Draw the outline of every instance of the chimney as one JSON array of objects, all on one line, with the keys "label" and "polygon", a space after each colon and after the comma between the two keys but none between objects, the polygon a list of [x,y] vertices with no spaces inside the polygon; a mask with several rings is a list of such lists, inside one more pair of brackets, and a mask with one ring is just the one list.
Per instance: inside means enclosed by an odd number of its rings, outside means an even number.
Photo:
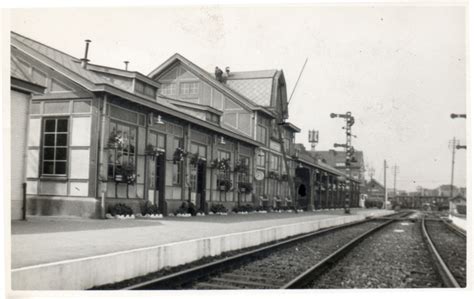
[{"label": "chimney", "polygon": [[125,70],[128,71],[128,67],[129,61],[124,61],[125,66]]},{"label": "chimney", "polygon": [[222,82],[222,78],[223,72],[220,68],[216,66],[215,69],[215,76],[216,80],[219,80],[217,81]]},{"label": "chimney", "polygon": [[90,60],[88,58],[89,43],[92,41],[88,39],[85,40],[86,44],[85,53],[84,58],[81,59],[81,64],[82,68],[86,69],[87,65],[87,64]]},{"label": "chimney", "polygon": [[227,80],[229,76],[230,70],[231,69],[227,66],[225,69],[225,73],[223,73],[222,78],[222,83],[225,84],[226,84]]}]

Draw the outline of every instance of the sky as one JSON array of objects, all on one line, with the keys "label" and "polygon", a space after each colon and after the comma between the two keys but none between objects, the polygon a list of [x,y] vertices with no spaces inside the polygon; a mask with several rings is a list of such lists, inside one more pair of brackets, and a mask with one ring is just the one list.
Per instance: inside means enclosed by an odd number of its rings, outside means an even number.
[{"label": "sky", "polygon": [[[176,52],[181,54],[203,68],[211,71],[217,66],[237,71],[268,69],[283,69],[285,76],[289,95],[293,89],[304,62],[309,58],[290,103],[290,121],[303,130],[296,136],[296,142],[305,144],[308,150],[307,136],[309,128],[319,130],[320,141],[316,149],[325,150],[333,148],[333,143],[345,143],[344,123],[342,119],[330,119],[329,114],[351,111],[355,119],[353,144],[356,150],[363,150],[366,167],[375,169],[374,178],[383,183],[383,161],[387,159],[387,187],[393,188],[392,166],[398,165],[397,188],[413,192],[417,186],[431,188],[450,183],[452,153],[447,144],[454,136],[466,145],[466,119],[450,119],[450,113],[466,113],[466,12],[463,6],[408,6],[375,4],[369,5],[307,5],[301,6],[189,6],[185,7],[69,8],[16,9],[11,11],[10,18],[11,30],[56,48],[79,58],[83,56],[85,39],[92,39],[89,54],[92,63],[122,68],[124,59],[130,61],[129,69],[147,74]],[[456,150],[454,185],[466,186],[466,150]]]}]

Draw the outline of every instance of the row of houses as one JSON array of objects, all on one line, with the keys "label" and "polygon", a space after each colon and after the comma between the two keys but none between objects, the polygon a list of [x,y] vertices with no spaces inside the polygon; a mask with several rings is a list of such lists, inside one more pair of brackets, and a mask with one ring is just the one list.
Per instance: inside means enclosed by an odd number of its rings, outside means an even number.
[{"label": "row of houses", "polygon": [[12,219],[18,219],[25,215],[72,215],[84,217],[102,217],[109,207],[118,203],[125,203],[138,213],[145,202],[154,203],[164,215],[172,213],[184,202],[193,202],[198,210],[206,213],[213,204],[220,204],[228,208],[243,205],[274,207],[289,206],[310,210],[343,207],[345,194],[349,191],[352,208],[359,205],[360,178],[328,164],[300,145],[295,145],[295,134],[301,130],[289,122],[286,84],[283,70],[234,72],[227,68],[223,71],[217,67],[214,73],[208,72],[179,54],[173,55],[147,75],[125,69],[118,69],[91,63],[87,54],[80,59],[12,31],[11,36],[11,141],[12,171],[11,199]]}]

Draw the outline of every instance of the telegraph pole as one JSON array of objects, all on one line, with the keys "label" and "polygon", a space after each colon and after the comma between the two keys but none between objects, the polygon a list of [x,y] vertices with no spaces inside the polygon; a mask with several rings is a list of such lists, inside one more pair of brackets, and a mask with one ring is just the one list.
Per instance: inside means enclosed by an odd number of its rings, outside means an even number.
[{"label": "telegraph pole", "polygon": [[384,209],[387,209],[388,194],[387,192],[386,175],[386,171],[388,167],[387,164],[386,160],[384,160],[384,205],[383,203]]},{"label": "telegraph pole", "polygon": [[399,167],[396,165],[395,164],[392,168],[394,176],[394,197],[396,197],[396,177],[399,171]]},{"label": "telegraph pole", "polygon": [[355,122],[354,118],[351,114],[351,112],[346,112],[346,114],[339,114],[331,113],[330,116],[332,118],[338,117],[340,118],[344,118],[346,122],[346,126],[342,128],[346,130],[346,144],[339,144],[335,143],[333,147],[341,147],[345,148],[345,155],[346,177],[346,187],[345,202],[344,209],[346,214],[350,214],[350,204],[351,206],[350,197],[350,189],[349,184],[350,186],[351,171],[350,169],[351,163],[355,160],[353,156],[355,152],[351,144],[351,138],[357,136],[352,135],[351,129]]},{"label": "telegraph pole", "polygon": [[452,148],[452,155],[451,174],[450,192],[450,196],[451,198],[453,197],[454,187],[453,183],[454,179],[454,175],[455,157],[455,151],[457,147],[458,145],[459,147],[459,140],[457,140],[454,136],[453,138],[449,143],[449,148]]}]

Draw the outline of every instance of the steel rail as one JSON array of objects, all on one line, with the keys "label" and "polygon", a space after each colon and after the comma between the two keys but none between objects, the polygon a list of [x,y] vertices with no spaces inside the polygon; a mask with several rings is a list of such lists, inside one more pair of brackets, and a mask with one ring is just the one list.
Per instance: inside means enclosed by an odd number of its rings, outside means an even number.
[{"label": "steel rail", "polygon": [[[290,245],[317,236],[336,231],[337,230],[379,219],[375,217],[331,227],[297,236],[246,252],[198,266],[160,277],[152,279],[125,287],[123,290],[127,290],[172,289],[171,286],[180,286],[214,274],[237,265],[241,265],[250,260],[258,258],[260,256],[270,254],[275,249],[281,247]],[[394,217],[401,213],[393,214]]]},{"label": "steel rail", "polygon": [[447,221],[444,219],[441,220],[447,225],[448,229],[449,229],[459,236],[465,239],[466,239],[466,232],[464,231],[460,228]]},{"label": "steel rail", "polygon": [[392,218],[382,217],[386,221],[378,226],[356,237],[347,243],[342,247],[338,249],[324,259],[313,266],[280,288],[283,289],[297,289],[304,288],[308,284],[313,281],[326,270],[329,268],[370,235],[378,231],[384,227],[395,221],[399,220],[403,217],[411,213],[411,212],[404,215],[399,218]]},{"label": "steel rail", "polygon": [[422,226],[423,236],[428,245],[429,250],[432,254],[439,274],[442,280],[444,285],[449,288],[460,288],[459,284],[449,269],[436,248],[436,247],[431,239],[426,227],[424,218],[422,218]]}]

